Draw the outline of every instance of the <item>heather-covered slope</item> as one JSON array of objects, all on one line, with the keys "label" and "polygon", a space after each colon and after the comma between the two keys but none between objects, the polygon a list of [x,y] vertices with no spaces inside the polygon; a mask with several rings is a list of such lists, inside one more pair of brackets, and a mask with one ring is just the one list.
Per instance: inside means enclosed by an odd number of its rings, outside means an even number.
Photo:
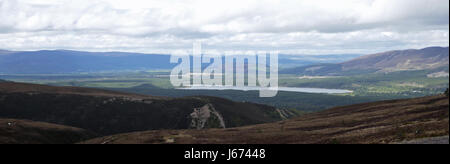
[{"label": "heather-covered slope", "polygon": [[25,120],[9,119],[0,119],[0,144],[69,144],[79,142],[97,136],[94,133],[78,128],[71,127],[53,124],[41,122],[37,122]]},{"label": "heather-covered slope", "polygon": [[136,131],[166,129],[193,129],[216,128],[233,127],[279,121],[296,115],[295,113],[285,110],[278,110],[273,107],[249,103],[234,102],[225,99],[210,97],[196,97],[170,98],[138,95],[100,90],[87,88],[67,87],[58,87],[30,84],[7,82],[0,82],[0,118],[26,119],[83,128],[97,133],[103,135]]},{"label": "heather-covered slope", "polygon": [[423,138],[439,136],[448,136],[449,132],[449,100],[447,96],[434,96],[403,100],[396,100],[353,105],[335,108],[321,112],[311,114],[280,122],[226,129],[192,130],[167,130],[138,132],[125,134],[121,134],[89,140],[81,143],[94,144],[100,144],[104,143],[113,144],[136,143],[152,144],[157,143],[203,144],[208,143],[247,144],[251,143],[260,144],[280,144],[291,143],[310,144],[323,143],[327,144],[342,143],[392,143]]}]

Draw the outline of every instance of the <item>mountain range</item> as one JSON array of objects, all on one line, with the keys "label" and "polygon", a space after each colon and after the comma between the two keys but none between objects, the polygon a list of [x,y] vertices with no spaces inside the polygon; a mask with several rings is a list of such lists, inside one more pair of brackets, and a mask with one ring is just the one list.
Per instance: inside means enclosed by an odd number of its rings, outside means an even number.
[{"label": "mountain range", "polygon": [[[171,69],[177,64],[170,64],[170,55],[158,54],[127,53],[125,52],[90,52],[63,50],[20,51],[14,51],[0,50],[0,74],[54,74],[75,73],[117,71],[154,70],[164,70]],[[280,55],[279,58],[280,68],[286,68],[316,64],[325,61],[333,63],[337,63],[361,56],[357,54],[336,54],[334,55]]]},{"label": "mountain range", "polygon": [[416,49],[392,51],[362,56],[352,60],[335,64],[320,64],[305,66],[282,70],[281,73],[288,74],[293,74],[311,76],[334,76],[351,75],[369,73],[375,73],[379,72],[384,73],[400,71],[421,70],[425,70],[448,71],[449,63],[449,47],[429,47],[424,49],[414,50]]},{"label": "mountain range", "polygon": [[[176,64],[170,64],[170,55],[117,52],[90,52],[62,50],[22,51],[14,51],[0,50],[0,74],[58,74],[71,73],[94,72],[117,71],[154,70],[163,70],[172,69]],[[400,50],[374,54],[370,55],[346,54],[326,55],[279,55],[279,65],[282,73],[287,74],[312,75],[344,75],[368,73],[379,72],[390,72],[406,70],[413,70],[434,69],[448,66],[449,58],[449,47],[429,47],[418,50]]]},{"label": "mountain range", "polygon": [[70,73],[89,72],[112,71],[131,70],[166,69],[171,69],[174,65],[170,64],[170,56],[166,55],[132,53],[112,52],[104,53],[90,52],[59,50],[48,51],[47,49],[42,51],[30,51],[18,52],[6,51],[0,52],[0,73],[7,74],[47,74]]}]

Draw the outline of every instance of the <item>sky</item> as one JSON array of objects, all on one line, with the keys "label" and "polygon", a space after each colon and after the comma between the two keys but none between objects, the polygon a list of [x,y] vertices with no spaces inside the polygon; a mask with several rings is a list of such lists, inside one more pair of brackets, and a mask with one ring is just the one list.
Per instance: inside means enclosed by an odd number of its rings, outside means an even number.
[{"label": "sky", "polygon": [[193,42],[199,41],[203,43],[203,48],[218,51],[270,51],[274,50],[287,54],[366,54],[401,49],[422,48],[430,46],[449,46],[449,0],[277,0],[85,0],[0,0],[0,49],[15,50],[47,50],[62,49],[88,51],[118,51],[168,54],[176,50],[191,50]]}]

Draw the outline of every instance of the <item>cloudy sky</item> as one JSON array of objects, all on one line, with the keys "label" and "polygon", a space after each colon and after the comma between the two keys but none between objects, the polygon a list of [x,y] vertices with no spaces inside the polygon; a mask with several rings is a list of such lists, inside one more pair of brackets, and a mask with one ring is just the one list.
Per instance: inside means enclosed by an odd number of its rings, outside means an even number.
[{"label": "cloudy sky", "polygon": [[191,50],[193,41],[202,41],[204,48],[222,51],[239,50],[278,50],[283,53],[298,54],[369,53],[398,49],[421,48],[429,46],[449,46],[449,0],[278,0],[86,0],[0,0],[0,49],[19,50],[64,49],[94,51],[121,51],[155,53],[169,53],[175,50]]}]

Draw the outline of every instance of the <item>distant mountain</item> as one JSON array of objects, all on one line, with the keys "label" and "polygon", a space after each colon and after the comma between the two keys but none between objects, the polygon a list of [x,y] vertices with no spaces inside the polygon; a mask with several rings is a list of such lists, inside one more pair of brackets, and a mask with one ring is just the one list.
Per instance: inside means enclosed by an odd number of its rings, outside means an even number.
[{"label": "distant mountain", "polygon": [[[437,136],[449,136],[449,100],[446,95],[435,96],[401,100],[394,100],[353,105],[335,108],[319,112],[308,114],[280,122],[255,125],[230,129],[210,129],[201,131],[189,130],[175,130],[136,132],[103,137],[81,142],[85,144],[98,144],[102,143],[115,144],[210,144],[386,144]],[[443,143],[448,143],[448,137]]]},{"label": "distant mountain", "polygon": [[173,98],[149,96],[108,91],[96,89],[72,87],[56,87],[41,85],[7,82],[0,82],[0,118],[24,119],[51,123],[82,128],[102,135],[147,130],[170,129],[200,129],[233,127],[279,121],[297,115],[289,110],[283,110],[268,106],[250,103],[243,103],[230,101],[225,99],[210,97],[193,97]]},{"label": "distant mountain", "polygon": [[[12,51],[0,50],[0,73],[5,74],[49,74],[68,73],[91,72],[114,71],[144,70],[165,69],[171,69],[176,65],[170,63],[170,55],[150,54],[115,52],[94,52],[72,51],[65,50],[22,51],[16,52]],[[306,55],[279,55],[279,64],[280,68],[290,68],[298,66],[303,66],[320,63],[327,61],[333,63],[342,62],[361,55],[350,54],[343,55],[322,55],[318,56]]]},{"label": "distant mountain", "polygon": [[[91,52],[60,50],[27,51],[19,52],[0,50],[0,74],[52,74],[71,73],[90,72],[144,70],[171,69],[177,64],[170,64],[170,55],[149,54],[116,52]],[[279,66],[283,73],[306,75],[340,75],[379,72],[390,72],[406,70],[415,70],[432,69],[448,66],[449,58],[449,48],[435,47],[432,47],[419,50],[413,50],[393,51],[364,56],[355,54],[339,55],[279,55]]]},{"label": "distant mountain", "polygon": [[280,54],[279,57],[279,65],[280,69],[291,68],[299,67],[300,66],[304,66],[322,63],[339,63],[344,62],[361,56],[363,55],[357,54],[338,54],[318,55],[303,55],[299,54],[293,55]]},{"label": "distant mountain", "polygon": [[430,47],[418,50],[410,50],[392,51],[370,55],[360,57],[349,61],[336,64],[319,64],[284,70],[280,73],[306,75],[346,75],[367,73],[382,72],[409,71],[407,70],[427,70],[443,68],[448,68],[449,64],[449,47]]},{"label": "distant mountain", "polygon": [[0,55],[4,55],[6,54],[13,53],[11,51],[3,50],[0,49]]},{"label": "distant mountain", "polygon": [[166,55],[132,53],[112,52],[107,53],[87,52],[60,50],[56,50],[54,51],[40,51],[18,52],[11,52],[0,55],[0,73],[9,74],[42,74],[65,73],[90,72],[108,71],[131,70],[166,69],[171,69],[174,65],[170,64],[170,56]]}]

